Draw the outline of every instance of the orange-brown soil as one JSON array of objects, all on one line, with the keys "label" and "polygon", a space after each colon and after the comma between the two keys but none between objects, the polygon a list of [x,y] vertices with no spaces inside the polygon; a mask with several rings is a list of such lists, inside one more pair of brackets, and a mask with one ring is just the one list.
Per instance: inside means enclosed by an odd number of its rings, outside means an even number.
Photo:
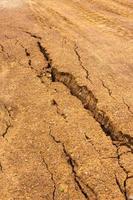
[{"label": "orange-brown soil", "polygon": [[109,1],[103,0],[95,0],[91,1],[87,0],[27,0],[23,1],[17,0],[1,0],[0,5],[0,118],[0,200],[108,200],[133,200],[133,54],[132,56],[133,48],[133,5],[131,0],[113,0]]}]

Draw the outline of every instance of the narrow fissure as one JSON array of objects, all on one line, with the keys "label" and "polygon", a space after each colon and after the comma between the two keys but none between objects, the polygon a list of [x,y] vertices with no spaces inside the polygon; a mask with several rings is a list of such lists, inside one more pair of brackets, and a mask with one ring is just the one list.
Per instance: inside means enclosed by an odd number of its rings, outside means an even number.
[{"label": "narrow fissure", "polygon": [[127,108],[129,112],[129,113],[133,115],[133,112],[128,104],[126,103],[124,98],[122,98],[123,102]]},{"label": "narrow fissure", "polygon": [[37,36],[37,35],[32,33],[28,31],[22,31],[25,33],[36,39],[41,39],[39,40],[43,39],[39,36]]},{"label": "narrow fissure", "polygon": [[57,114],[59,115],[67,122],[66,118],[67,118],[65,114],[60,110],[58,104],[54,98],[51,103],[52,105],[56,107]]},{"label": "narrow fissure", "polygon": [[3,167],[0,161],[0,170],[3,174]]},{"label": "narrow fissure", "polygon": [[116,175],[115,176],[116,183],[121,193],[123,194],[123,189],[122,189],[118,179]]},{"label": "narrow fissure", "polygon": [[103,87],[106,89],[110,97],[114,98],[115,99],[112,94],[112,92],[110,88],[106,86],[103,80],[101,78],[100,80],[101,82]]},{"label": "narrow fissure", "polygon": [[124,195],[125,199],[127,200],[127,196],[126,185],[127,180],[129,176],[128,173],[129,173],[125,168],[125,166],[124,168],[120,161],[121,157],[121,155],[119,153],[119,149],[117,146],[117,152],[116,150],[118,163],[121,169],[125,172],[126,178],[125,178],[123,186],[124,186],[124,190],[122,189],[119,183],[118,177],[116,180],[117,184],[119,187],[121,191]]},{"label": "narrow fissure", "polygon": [[9,120],[5,120],[6,127],[4,132],[2,133],[2,137],[5,138],[8,133],[9,129],[12,127],[13,127],[11,122],[12,122],[13,119],[10,111],[4,103],[3,105],[5,110],[9,118]]},{"label": "narrow fissure", "polygon": [[0,43],[1,51],[4,52],[4,46],[1,44]]},{"label": "narrow fissure", "polygon": [[[75,169],[75,165],[77,165],[76,162],[71,156],[68,152],[66,148],[64,143],[63,143],[59,140],[57,140],[51,133],[51,129],[49,134],[51,138],[52,138],[55,143],[60,144],[61,144],[64,154],[67,159],[67,162],[68,164],[71,168],[74,180],[80,191],[84,197],[85,199],[90,200],[90,196],[93,196],[93,199],[97,200],[97,196],[93,189],[90,186],[82,184],[85,186],[83,188],[80,178],[80,176],[79,178]],[[85,187],[90,191],[88,193],[85,189]]]},{"label": "narrow fissure", "polygon": [[50,170],[49,167],[44,158],[42,155],[42,154],[41,152],[41,157],[44,164],[45,164],[46,168],[50,175],[51,179],[53,183],[53,192],[52,197],[53,195],[52,199],[55,200],[56,186],[56,185],[53,174]]},{"label": "narrow fissure", "polygon": [[77,57],[80,64],[80,65],[85,72],[86,74],[86,79],[88,79],[92,84],[92,79],[91,81],[89,73],[88,71],[84,66],[82,62],[81,57],[78,51],[78,47],[75,43],[75,46],[74,51]]}]

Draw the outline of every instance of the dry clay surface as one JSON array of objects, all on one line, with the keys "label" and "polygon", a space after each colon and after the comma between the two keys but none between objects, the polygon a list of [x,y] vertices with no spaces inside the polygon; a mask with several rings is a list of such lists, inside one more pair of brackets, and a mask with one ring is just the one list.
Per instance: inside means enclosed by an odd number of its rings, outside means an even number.
[{"label": "dry clay surface", "polygon": [[95,0],[91,1],[87,0],[33,0],[29,1],[11,0],[0,0],[0,36],[0,200],[114,200],[133,200],[133,78],[133,64],[132,53],[133,47],[132,43],[133,35],[133,7],[132,0]]}]

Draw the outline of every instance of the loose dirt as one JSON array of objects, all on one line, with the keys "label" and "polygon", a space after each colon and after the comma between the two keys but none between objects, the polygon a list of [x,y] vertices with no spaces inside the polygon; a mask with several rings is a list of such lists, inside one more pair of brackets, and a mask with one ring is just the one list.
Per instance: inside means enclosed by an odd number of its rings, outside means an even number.
[{"label": "loose dirt", "polygon": [[21,1],[17,0],[7,1],[1,0],[0,5],[0,87],[1,85],[0,95],[0,200],[7,200],[83,200],[87,199],[92,200],[133,200],[133,98],[133,77],[132,52],[133,48],[132,41],[132,23],[133,15],[132,10],[133,6],[130,0],[124,2],[120,0],[102,1],[49,0],[41,1],[36,0],[26,1]]}]

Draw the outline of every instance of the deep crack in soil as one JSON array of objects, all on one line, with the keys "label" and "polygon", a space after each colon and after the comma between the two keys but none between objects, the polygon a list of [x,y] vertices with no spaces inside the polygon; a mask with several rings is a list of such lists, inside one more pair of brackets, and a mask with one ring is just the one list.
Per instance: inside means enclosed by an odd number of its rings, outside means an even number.
[{"label": "deep crack in soil", "polygon": [[[34,12],[26,17],[28,29],[25,26],[26,20],[22,18],[25,23],[22,27],[17,25],[17,30],[9,25],[5,26],[9,32],[1,36],[2,40],[0,44],[0,58],[2,62],[0,70],[1,76],[2,90],[5,97],[0,96],[0,101],[4,102],[0,108],[0,124],[2,140],[0,140],[1,144],[0,159],[0,166],[1,176],[1,191],[0,195],[5,195],[4,198],[8,199],[12,198],[16,199],[20,198],[27,199],[60,199],[69,200],[86,199],[93,200],[104,199],[108,192],[116,189],[120,199],[132,200],[132,190],[130,181],[133,179],[132,170],[132,165],[127,161],[128,153],[133,154],[133,136],[125,132],[115,124],[105,110],[99,108],[99,102],[102,100],[93,92],[92,88],[95,84],[91,67],[87,63],[86,58],[82,59],[83,50],[77,41],[73,41],[69,50],[67,59],[73,57],[77,62],[86,80],[90,84],[79,84],[77,75],[70,70],[62,69],[64,67],[70,69],[67,63],[61,69],[59,59],[65,63],[65,52],[64,57],[55,53],[54,49],[62,51],[53,43],[53,54],[49,51],[48,44],[51,38],[47,42],[46,38],[50,35],[52,31],[58,35],[59,27],[52,26],[53,21],[48,20],[43,30],[41,34],[31,32],[29,23]],[[49,13],[59,20],[59,24],[62,24],[62,19],[65,27],[73,26],[75,31],[78,26],[74,26],[67,17],[60,15],[60,12],[49,8]],[[113,100],[117,100],[115,93],[107,82],[100,78],[98,79],[109,97]],[[91,132],[95,134],[92,130],[93,125],[88,128],[90,117],[94,122],[94,126],[98,127],[95,132],[103,135],[106,139],[107,147],[104,146],[104,138],[101,144],[97,141],[98,134],[92,137]],[[8,108],[8,103],[17,104],[18,112],[14,119],[11,112]],[[124,97],[122,103],[129,114],[132,115],[132,108],[129,101]],[[79,116],[77,105],[80,100],[81,104],[81,112],[87,115],[85,123]],[[108,179],[106,188],[106,180],[101,178],[99,168],[101,172]],[[82,8],[79,3],[73,3],[78,11]],[[34,29],[35,31],[41,21],[45,22],[45,17],[36,24]],[[115,184],[115,186],[112,190],[108,190],[110,180],[112,188]],[[38,159],[37,152],[40,152],[41,158],[41,163]],[[67,46],[71,39],[66,38],[65,45]],[[78,126],[84,125],[79,132]],[[110,197],[117,198],[114,194],[110,194]],[[16,16],[19,22],[19,11]],[[106,148],[111,144],[111,150]],[[17,36],[22,33],[22,38]],[[74,105],[70,107],[69,102]],[[48,15],[45,9],[44,14]],[[87,127],[87,132],[83,129]],[[96,17],[92,14],[91,18]],[[15,30],[18,34],[14,35]],[[67,97],[67,103],[64,101]],[[75,63],[71,62],[74,67]],[[100,150],[99,144],[102,146]],[[128,159],[132,161],[132,157]],[[94,57],[90,56],[91,60]],[[11,134],[8,133],[10,129]],[[3,82],[4,79],[7,83]],[[79,69],[77,65],[76,69]]]},{"label": "deep crack in soil", "polygon": [[[116,176],[115,175],[116,181],[116,182],[120,190],[124,195],[126,200],[129,198],[127,198],[126,183],[128,179],[129,178],[128,173],[124,167],[120,164],[119,159],[120,161],[120,156],[118,152],[118,147],[121,146],[126,146],[131,149],[131,153],[132,151],[133,139],[131,136],[124,134],[120,131],[117,131],[117,130],[110,121],[109,118],[104,111],[99,110],[97,106],[98,100],[90,90],[85,86],[79,86],[76,81],[75,77],[71,74],[63,72],[59,72],[56,68],[53,67],[52,63],[52,59],[51,59],[49,54],[46,49],[41,44],[41,42],[38,42],[38,45],[41,52],[48,63],[47,68],[50,68],[51,72],[51,78],[52,82],[60,82],[64,84],[70,91],[71,94],[79,99],[82,103],[85,109],[89,111],[89,115],[91,113],[93,117],[99,124],[106,136],[109,136],[112,141],[112,143],[116,148],[118,163],[119,165],[125,173],[126,174],[126,178],[124,182],[124,192],[121,187],[119,182]],[[62,144],[65,155],[68,157],[68,161],[72,168],[72,170],[75,176],[75,181],[82,192],[86,199],[89,199],[89,197],[80,184],[76,175],[76,173],[74,169],[74,163],[71,157],[67,152],[65,148],[64,144]],[[61,143],[62,142],[58,141],[52,136],[55,142],[57,143]],[[97,198],[95,192],[90,188],[91,190],[95,194],[96,200]],[[56,104],[55,100],[53,104]]]},{"label": "deep crack in soil", "polygon": [[[128,147],[132,150],[133,148],[133,137],[132,137],[129,135],[123,133],[115,127],[108,117],[104,111],[98,109],[97,104],[98,104],[98,100],[94,95],[91,90],[88,89],[87,86],[82,86],[78,85],[78,84],[75,77],[71,74],[63,72],[59,72],[56,68],[52,66],[52,60],[49,55],[49,54],[46,49],[41,44],[41,42],[38,42],[38,45],[41,52],[48,63],[47,68],[49,68],[51,69],[51,73],[52,81],[55,82],[60,82],[64,84],[70,91],[70,93],[74,96],[75,96],[81,101],[83,105],[86,110],[90,111],[95,120],[99,123],[104,133],[111,138],[112,142],[117,142],[117,145],[124,145]],[[112,144],[116,145],[115,143]]]}]

